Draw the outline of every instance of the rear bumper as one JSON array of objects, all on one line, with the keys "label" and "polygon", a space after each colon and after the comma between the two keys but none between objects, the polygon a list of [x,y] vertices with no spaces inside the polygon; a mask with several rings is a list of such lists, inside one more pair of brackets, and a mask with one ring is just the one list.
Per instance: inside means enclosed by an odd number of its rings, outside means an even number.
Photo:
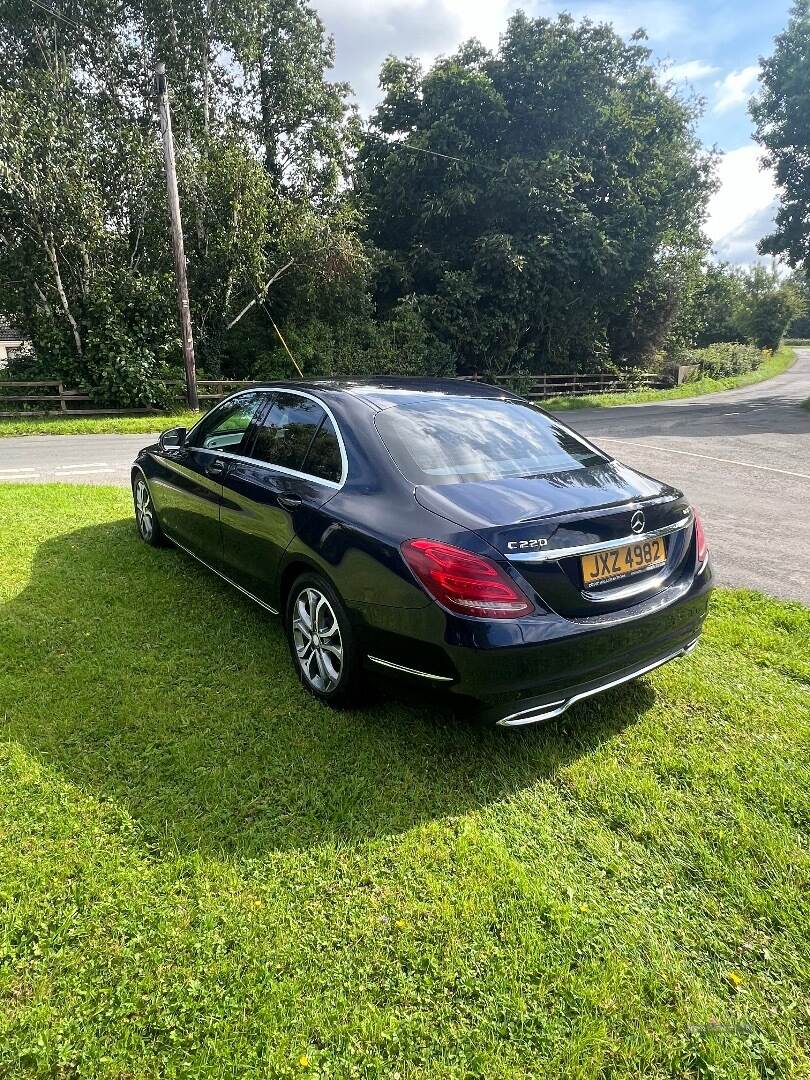
[{"label": "rear bumper", "polygon": [[563,697],[556,696],[550,699],[542,698],[528,706],[524,701],[524,708],[516,712],[511,712],[497,718],[500,710],[492,717],[498,725],[506,727],[517,727],[545,721],[558,717],[574,704],[648,673],[668,662],[688,654],[697,647],[698,641],[696,637],[693,641],[652,661],[647,661],[640,666],[636,665],[615,673],[606,678],[598,679],[571,690]]},{"label": "rear bumper", "polygon": [[365,611],[361,633],[371,669],[383,675],[396,675],[410,683],[476,702],[484,717],[504,726],[521,726],[558,716],[576,702],[632,679],[690,651],[697,643],[705,617],[711,588],[711,572],[708,566],[690,580],[620,614],[573,620],[554,615],[497,622],[463,619],[444,614],[435,604],[411,613],[386,611],[385,624],[369,625],[375,612]]}]

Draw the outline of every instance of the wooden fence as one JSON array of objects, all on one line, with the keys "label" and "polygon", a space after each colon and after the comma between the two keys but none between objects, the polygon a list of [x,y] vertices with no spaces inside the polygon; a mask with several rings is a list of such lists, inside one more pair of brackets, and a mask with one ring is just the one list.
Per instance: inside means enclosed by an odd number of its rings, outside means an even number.
[{"label": "wooden fence", "polygon": [[[645,372],[622,375],[611,373],[583,374],[554,374],[503,376],[496,381],[498,385],[533,400],[541,400],[557,397],[572,397],[608,393],[626,393],[638,389],[660,388],[670,383],[660,374]],[[480,381],[487,381],[482,376]]]},{"label": "wooden fence", "polygon": [[[25,381],[0,379],[0,417],[43,416],[53,415],[66,416],[160,415],[162,411],[154,408],[111,408],[94,403],[89,394],[66,388],[61,381]],[[260,382],[217,379],[213,380],[198,380],[198,395],[200,402],[214,403],[237,389],[266,385],[267,381]],[[185,397],[185,384],[181,382],[171,382],[161,384],[168,388],[177,401],[178,407],[182,407]]]},{"label": "wooden fence", "polygon": [[[0,417],[67,416],[160,415],[161,410],[144,408],[110,408],[95,403],[88,394],[67,388],[59,381],[24,381],[0,379]],[[631,377],[602,372],[602,374],[547,374],[531,376],[506,376],[498,379],[498,385],[535,401],[560,396],[581,396],[591,394],[628,392],[640,388],[656,388],[667,384],[660,374],[635,372]],[[265,385],[270,381],[215,380],[198,380],[198,395],[201,403],[213,403],[239,389]],[[176,399],[178,407],[182,407],[186,388],[182,382],[163,383]],[[486,381],[480,376],[473,376],[476,381]]]}]

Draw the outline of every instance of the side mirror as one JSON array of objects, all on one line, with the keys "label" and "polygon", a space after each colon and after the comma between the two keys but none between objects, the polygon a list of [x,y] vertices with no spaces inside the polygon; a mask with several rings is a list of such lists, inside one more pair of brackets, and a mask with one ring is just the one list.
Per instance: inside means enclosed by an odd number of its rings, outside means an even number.
[{"label": "side mirror", "polygon": [[184,445],[187,433],[186,427],[175,427],[162,432],[159,438],[159,444],[161,449],[165,451],[179,449]]}]

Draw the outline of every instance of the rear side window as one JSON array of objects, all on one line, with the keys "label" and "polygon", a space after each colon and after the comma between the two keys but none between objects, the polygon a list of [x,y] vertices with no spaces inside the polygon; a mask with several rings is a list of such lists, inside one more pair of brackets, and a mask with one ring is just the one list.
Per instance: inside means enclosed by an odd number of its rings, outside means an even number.
[{"label": "rear side window", "polygon": [[200,423],[193,433],[192,446],[225,451],[229,453],[238,453],[242,447],[247,432],[253,419],[267,400],[267,395],[260,392],[250,392],[229,400],[214,408]]},{"label": "rear side window", "polygon": [[334,426],[323,408],[314,400],[293,394],[278,392],[259,429],[250,456],[262,462],[336,482],[340,480],[342,469],[340,449]]},{"label": "rear side window", "polygon": [[528,403],[513,400],[481,399],[437,395],[423,398],[381,411],[375,421],[381,438],[401,472],[412,484],[430,486],[507,478],[527,477],[571,470],[603,463],[607,458],[592,449],[573,433]]},{"label": "rear side window", "polygon": [[323,421],[313,439],[303,466],[302,471],[325,480],[338,483],[342,474],[342,460],[339,442],[334,426],[328,415],[324,415]]}]

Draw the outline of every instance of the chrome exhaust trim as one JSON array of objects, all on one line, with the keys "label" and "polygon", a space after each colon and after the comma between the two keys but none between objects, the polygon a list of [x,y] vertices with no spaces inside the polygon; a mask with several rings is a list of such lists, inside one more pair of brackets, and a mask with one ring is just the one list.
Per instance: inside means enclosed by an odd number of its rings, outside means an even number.
[{"label": "chrome exhaust trim", "polygon": [[576,703],[644,675],[670,661],[689,654],[695,650],[700,640],[696,638],[685,646],[681,647],[669,654],[623,675],[609,680],[599,685],[566,698],[550,702],[546,704],[509,715],[497,721],[497,726],[514,727],[537,723],[558,717]]}]

